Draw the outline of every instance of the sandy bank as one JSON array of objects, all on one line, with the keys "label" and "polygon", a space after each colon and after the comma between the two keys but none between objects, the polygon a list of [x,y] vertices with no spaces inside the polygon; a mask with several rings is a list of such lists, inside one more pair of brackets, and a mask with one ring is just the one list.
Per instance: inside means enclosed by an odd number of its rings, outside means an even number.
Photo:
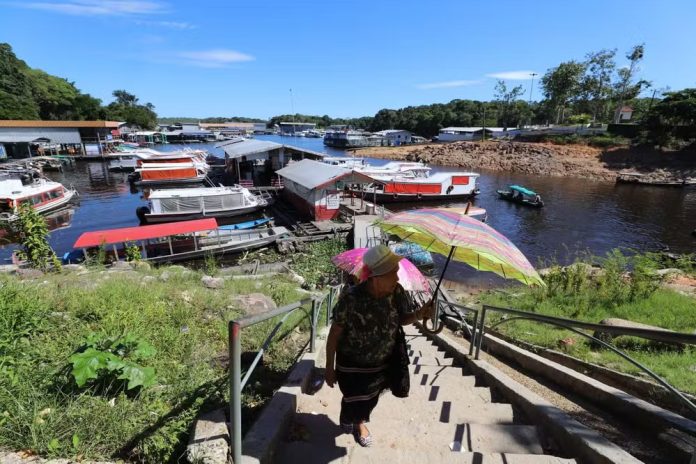
[{"label": "sandy bank", "polygon": [[533,143],[502,141],[487,141],[483,142],[457,142],[446,144],[434,144],[397,147],[378,147],[355,150],[356,156],[371,157],[398,160],[422,161],[432,165],[460,167],[474,170],[479,169],[538,175],[562,177],[579,177],[600,180],[615,181],[619,172],[639,172],[656,179],[681,179],[696,176],[696,163],[692,154],[678,153],[662,153],[651,150],[637,150],[625,147],[605,150],[584,145],[558,145],[546,143]]}]

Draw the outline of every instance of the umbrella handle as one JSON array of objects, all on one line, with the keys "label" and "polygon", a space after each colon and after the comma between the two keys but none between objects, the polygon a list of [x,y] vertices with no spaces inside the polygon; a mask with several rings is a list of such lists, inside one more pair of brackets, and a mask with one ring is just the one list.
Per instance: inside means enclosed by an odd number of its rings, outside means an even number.
[{"label": "umbrella handle", "polygon": [[435,306],[434,314],[431,320],[433,324],[433,329],[429,329],[427,326],[428,318],[425,318],[422,323],[424,331],[429,334],[439,334],[444,328],[444,322],[439,319],[439,305],[436,304],[438,293],[449,263],[457,247],[452,246],[435,289],[433,296],[432,301]]}]

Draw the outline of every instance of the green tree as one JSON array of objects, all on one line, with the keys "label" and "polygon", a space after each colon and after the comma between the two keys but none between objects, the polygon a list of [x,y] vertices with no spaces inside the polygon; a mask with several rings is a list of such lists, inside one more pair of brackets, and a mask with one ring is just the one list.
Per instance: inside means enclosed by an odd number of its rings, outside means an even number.
[{"label": "green tree", "polygon": [[616,49],[608,50],[604,49],[597,52],[589,53],[586,57],[585,65],[586,73],[582,82],[582,88],[586,99],[591,102],[593,121],[594,124],[598,119],[604,120],[608,101],[611,96],[613,91],[612,78],[616,65],[615,61]]},{"label": "green tree", "polygon": [[508,90],[506,83],[502,80],[498,80],[495,89],[495,99],[498,103],[500,107],[500,115],[499,124],[503,126],[505,130],[510,126],[517,126],[519,119],[519,113],[516,119],[511,111],[513,103],[523,94],[523,87],[520,85]]},{"label": "green tree", "polygon": [[105,114],[108,119],[122,121],[138,126],[145,129],[153,129],[157,123],[157,115],[154,110],[154,105],[147,103],[143,105],[138,104],[139,99],[135,95],[131,94],[124,90],[117,90],[112,93],[116,100],[108,105],[105,109]]},{"label": "green tree", "polygon": [[617,73],[618,75],[618,80],[615,85],[615,91],[617,95],[617,105],[614,114],[614,124],[619,123],[621,110],[626,100],[637,97],[642,90],[651,84],[647,81],[642,79],[635,83],[632,82],[638,69],[638,65],[644,56],[644,43],[633,47],[631,51],[626,56],[630,63],[629,67],[619,69]]},{"label": "green tree", "polygon": [[49,120],[62,119],[66,114],[70,112],[79,93],[73,84],[62,78],[51,75],[42,70],[30,68],[24,71],[31,81],[34,93],[34,97],[39,107],[39,115],[42,120]]},{"label": "green tree", "polygon": [[33,88],[31,80],[24,71],[29,68],[24,61],[18,59],[12,50],[11,46],[6,43],[0,43],[0,119],[25,119],[30,120],[39,119],[39,108],[33,93]]},{"label": "green tree", "polygon": [[556,68],[550,69],[541,79],[542,92],[548,101],[548,106],[555,117],[556,124],[564,122],[566,108],[572,101],[578,98],[581,87],[581,80],[586,68],[584,64],[574,61],[570,61],[559,64]]}]

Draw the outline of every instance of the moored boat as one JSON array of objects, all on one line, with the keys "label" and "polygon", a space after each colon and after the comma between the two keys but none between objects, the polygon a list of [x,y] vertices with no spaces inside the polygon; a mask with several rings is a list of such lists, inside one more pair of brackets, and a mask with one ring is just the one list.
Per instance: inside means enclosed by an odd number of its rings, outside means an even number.
[{"label": "moored boat", "polygon": [[129,175],[129,179],[137,185],[181,184],[192,183],[201,183],[207,178],[207,170],[202,167],[198,167],[193,163],[187,161],[182,163],[150,163],[144,164],[135,170],[133,174]]},{"label": "moored boat", "polygon": [[198,259],[211,255],[234,254],[270,245],[283,238],[291,237],[291,233],[284,227],[273,227],[261,229],[237,230],[220,229],[215,218],[208,218],[191,221],[87,232],[82,234],[74,244],[75,251],[66,254],[63,258],[63,262],[80,262],[90,255],[91,250],[104,246],[110,258],[116,260],[125,256],[126,245],[137,246],[140,250],[142,260],[157,263],[182,261]]},{"label": "moored boat", "polygon": [[233,186],[229,187],[207,187],[155,190],[149,193],[149,207],[140,207],[135,211],[142,223],[156,223],[193,220],[208,217],[233,217],[258,211],[269,205],[270,197],[252,194],[248,189],[240,186]]},{"label": "moored boat", "polygon": [[517,185],[511,185],[508,190],[497,190],[497,193],[501,199],[526,206],[535,207],[543,207],[544,205],[540,195],[533,191],[524,187]]},{"label": "moored boat", "polygon": [[25,204],[31,205],[34,210],[41,214],[56,210],[68,204],[77,194],[76,190],[66,188],[60,183],[43,178],[35,171],[0,172],[0,222],[14,222],[18,217],[17,213],[20,205]]},{"label": "moored boat", "polygon": [[224,230],[241,230],[257,228],[263,226],[269,226],[272,222],[274,218],[264,218],[260,219],[233,224],[221,226],[220,225],[219,229]]},{"label": "moored boat", "polygon": [[397,174],[384,175],[366,174],[375,181],[359,190],[352,189],[354,193],[370,198],[382,203],[391,202],[442,201],[468,199],[480,192],[475,183],[480,174],[471,172],[441,172],[424,177],[413,177],[409,175]]}]

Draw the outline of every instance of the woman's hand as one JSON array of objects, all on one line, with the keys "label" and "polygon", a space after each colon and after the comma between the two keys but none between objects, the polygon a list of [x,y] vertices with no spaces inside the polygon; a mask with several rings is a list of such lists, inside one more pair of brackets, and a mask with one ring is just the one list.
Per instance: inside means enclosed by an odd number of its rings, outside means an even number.
[{"label": "woman's hand", "polygon": [[434,313],[434,307],[433,300],[430,301],[423,305],[417,312],[417,318],[421,320],[425,320],[433,318]]},{"label": "woman's hand", "polygon": [[325,370],[324,375],[326,384],[330,387],[333,388],[336,381],[336,376],[335,371],[333,367],[327,367]]}]

